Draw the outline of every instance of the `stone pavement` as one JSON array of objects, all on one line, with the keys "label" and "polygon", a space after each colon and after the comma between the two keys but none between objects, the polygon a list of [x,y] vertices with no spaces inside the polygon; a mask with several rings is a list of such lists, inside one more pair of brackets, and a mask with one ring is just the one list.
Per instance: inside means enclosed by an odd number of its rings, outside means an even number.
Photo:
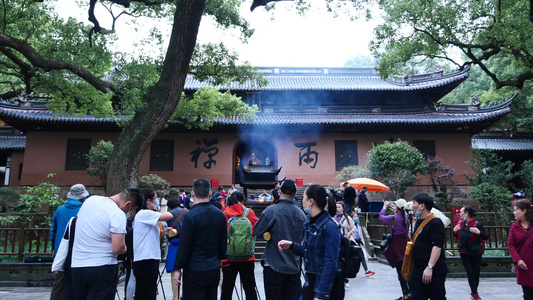
[{"label": "stone pavement", "polygon": [[[375,271],[376,275],[369,277],[365,277],[362,268],[357,278],[350,280],[350,289],[346,290],[346,300],[364,300],[369,299],[388,300],[397,299],[401,293],[395,270],[386,265],[376,262],[369,262],[369,266],[370,270]],[[523,300],[521,287],[516,284],[516,279],[512,277],[506,277],[502,278],[481,278],[479,289],[479,293],[483,300]],[[0,287],[0,300],[42,300],[49,299],[49,295],[51,288],[37,287],[32,288],[18,287]],[[446,280],[447,299],[452,300],[467,300],[471,299],[468,283],[466,278],[450,278]],[[262,278],[262,267],[257,262],[255,271],[257,284],[260,295],[260,299],[265,300],[263,283]],[[163,285],[165,289],[166,299],[172,300],[170,277],[169,272],[163,275]],[[123,300],[123,294],[124,284],[119,284],[120,297],[116,296],[116,300]],[[159,293],[158,300],[164,299],[160,288]],[[234,295],[233,299],[243,299]]]}]

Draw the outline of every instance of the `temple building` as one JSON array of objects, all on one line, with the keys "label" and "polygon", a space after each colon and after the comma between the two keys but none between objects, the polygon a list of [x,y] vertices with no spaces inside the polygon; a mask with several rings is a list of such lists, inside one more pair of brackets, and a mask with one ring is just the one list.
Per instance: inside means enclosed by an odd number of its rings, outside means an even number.
[{"label": "temple building", "polygon": [[[503,100],[500,104],[490,107],[480,107],[479,103],[464,105],[442,105],[437,102],[469,76],[469,69],[447,73],[438,72],[395,79],[383,80],[372,68],[259,68],[269,82],[265,87],[255,87],[251,82],[217,87],[223,90],[229,90],[250,105],[256,104],[260,111],[250,124],[237,116],[219,119],[209,131],[189,130],[180,125],[170,125],[157,136],[145,153],[140,166],[140,176],[153,173],[163,177],[173,186],[190,186],[194,178],[203,177],[225,186],[241,183],[246,184],[271,180],[250,173],[274,173],[277,179],[292,178],[302,185],[313,183],[325,185],[336,183],[335,176],[344,167],[350,165],[366,166],[368,161],[367,152],[376,144],[400,139],[408,142],[426,155],[437,156],[447,165],[455,169],[458,185],[466,184],[463,174],[470,171],[469,164],[473,135],[479,133],[510,112],[511,99]],[[117,141],[120,129],[112,118],[78,117],[54,112],[46,107],[46,103],[28,101],[21,103],[0,102],[0,118],[7,126],[0,138],[0,165],[5,171],[4,186],[35,185],[46,180],[47,173],[55,173],[54,181],[66,186],[81,182],[88,186],[101,186],[99,179],[86,174],[87,162],[84,155],[101,140]],[[191,94],[206,84],[189,77],[185,86],[185,92]],[[7,134],[12,126],[17,133]],[[420,180],[419,185],[427,185],[428,181]]]}]

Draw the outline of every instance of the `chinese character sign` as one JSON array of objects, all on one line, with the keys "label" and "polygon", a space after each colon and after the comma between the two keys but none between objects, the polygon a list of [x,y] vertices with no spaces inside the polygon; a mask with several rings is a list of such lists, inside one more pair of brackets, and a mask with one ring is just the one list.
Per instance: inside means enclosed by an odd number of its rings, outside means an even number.
[{"label": "chinese character sign", "polygon": [[299,153],[299,166],[302,166],[302,162],[306,163],[306,164],[310,165],[311,168],[315,168],[318,161],[318,153],[317,151],[313,151],[312,152],[311,147],[315,146],[318,144],[314,141],[310,142],[300,143],[295,143],[294,145],[298,148],[300,148]]},{"label": "chinese character sign", "polygon": [[213,146],[218,144],[218,139],[206,140],[208,139],[203,139],[203,144],[201,140],[196,140],[198,147],[188,154],[192,154],[191,161],[195,163],[195,167],[196,169],[198,164],[198,160],[202,153],[206,153],[208,158],[207,160],[203,162],[203,166],[207,169],[211,169],[212,165],[216,165],[216,161],[212,158],[217,155],[219,151],[218,147]]}]

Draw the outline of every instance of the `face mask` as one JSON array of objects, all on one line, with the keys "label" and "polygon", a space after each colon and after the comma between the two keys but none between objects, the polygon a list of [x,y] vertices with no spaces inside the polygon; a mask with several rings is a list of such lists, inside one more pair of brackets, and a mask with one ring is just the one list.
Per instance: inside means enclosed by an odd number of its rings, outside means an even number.
[{"label": "face mask", "polygon": [[421,213],[421,211],[417,211],[415,214],[415,217],[420,217]]},{"label": "face mask", "polygon": [[342,216],[343,214],[343,212],[337,212],[336,215],[338,216]]},{"label": "face mask", "polygon": [[311,213],[310,208],[306,208],[305,207],[304,212],[306,215],[310,215],[310,211]]},{"label": "face mask", "polygon": [[358,223],[359,222],[359,218],[355,218],[352,220],[356,223]]}]

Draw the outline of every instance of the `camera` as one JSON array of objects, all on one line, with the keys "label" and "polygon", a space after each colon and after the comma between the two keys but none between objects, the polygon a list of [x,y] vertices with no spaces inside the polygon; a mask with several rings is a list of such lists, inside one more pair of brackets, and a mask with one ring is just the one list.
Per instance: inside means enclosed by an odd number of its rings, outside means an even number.
[{"label": "camera", "polygon": [[383,240],[380,245],[380,247],[383,251],[393,239],[393,236],[390,234],[383,234],[382,239],[383,237]]}]

